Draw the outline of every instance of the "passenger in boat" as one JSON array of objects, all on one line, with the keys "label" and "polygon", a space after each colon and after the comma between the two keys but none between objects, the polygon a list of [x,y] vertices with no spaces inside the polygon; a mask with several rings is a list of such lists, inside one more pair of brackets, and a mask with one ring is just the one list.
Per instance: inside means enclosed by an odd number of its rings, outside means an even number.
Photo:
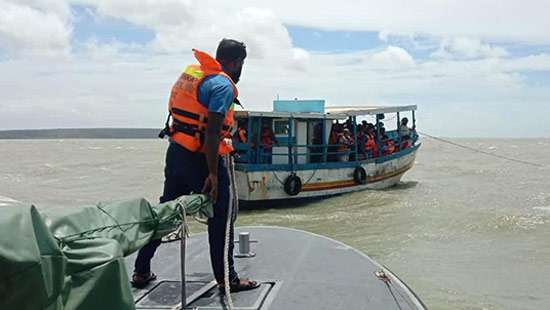
[{"label": "passenger in boat", "polygon": [[260,144],[262,147],[262,163],[272,163],[272,148],[274,143],[277,143],[276,140],[274,133],[269,126],[263,126],[261,131],[260,138]]},{"label": "passenger in boat", "polygon": [[378,157],[378,146],[376,143],[375,128],[373,124],[368,124],[367,126],[366,139],[364,146],[366,155],[371,158]]},{"label": "passenger in boat", "polygon": [[358,160],[362,160],[365,159],[365,151],[364,147],[363,147],[366,141],[365,134],[366,136],[366,130],[363,124],[358,124],[357,127],[357,142],[359,146],[358,149]]},{"label": "passenger in boat", "polygon": [[390,138],[386,135],[385,128],[380,128],[381,144],[382,142],[383,155],[389,155],[395,152],[396,150],[395,142]]},{"label": "passenger in boat", "polygon": [[[346,142],[346,146],[348,150],[349,151],[351,151],[353,149],[354,141],[355,140],[353,135],[351,129],[346,128],[344,131],[344,135]],[[348,156],[348,160],[355,160],[356,158],[355,154],[349,154]]]},{"label": "passenger in boat", "polygon": [[411,130],[408,126],[408,118],[404,117],[401,121],[401,123],[399,129],[399,134],[401,138],[401,149],[403,149],[412,146],[412,140],[411,135],[415,130],[414,125],[412,129]]},{"label": "passenger in boat", "polygon": [[[381,131],[385,131],[385,127],[383,126],[385,126],[383,122],[379,122],[375,127],[376,128],[376,132],[377,134],[383,132]],[[382,135],[381,133],[379,138],[381,139]]]},{"label": "passenger in boat", "polygon": [[[192,193],[206,193],[213,203],[214,217],[208,220],[208,237],[210,249],[210,259],[214,276],[221,290],[224,286],[224,262],[228,262],[230,291],[237,291],[253,289],[259,286],[258,282],[239,277],[234,267],[233,255],[234,241],[233,224],[234,214],[229,215],[229,209],[233,203],[232,182],[227,166],[231,159],[229,155],[233,151],[230,141],[231,134],[228,129],[234,125],[233,108],[238,92],[235,84],[239,81],[247,49],[244,44],[235,40],[223,39],[218,46],[215,58],[202,51],[192,50],[199,64],[188,66],[174,85],[170,96],[169,105],[170,117],[174,120],[171,126],[167,121],[167,127],[163,132],[169,135],[170,141],[166,155],[165,177],[163,194],[160,198],[161,203]],[[152,241],[139,250],[135,263],[132,286],[142,288],[157,278],[151,271],[151,260],[162,240],[158,239]],[[231,223],[229,237],[225,235],[227,220]],[[229,240],[227,257],[224,253],[226,236]]]},{"label": "passenger in boat", "polygon": [[338,152],[338,145],[339,134],[341,131],[341,125],[337,122],[332,125],[331,132],[329,138],[329,145],[327,149],[328,154],[327,156],[327,160],[330,161],[338,161],[338,156],[334,153]]},{"label": "passenger in boat", "polygon": [[349,129],[345,128],[338,133],[338,161],[344,162],[349,160],[349,156],[348,152],[349,152],[352,141],[351,135]]},{"label": "passenger in boat", "polygon": [[247,133],[245,128],[241,127],[239,127],[237,131],[237,141],[241,143],[247,143]]}]

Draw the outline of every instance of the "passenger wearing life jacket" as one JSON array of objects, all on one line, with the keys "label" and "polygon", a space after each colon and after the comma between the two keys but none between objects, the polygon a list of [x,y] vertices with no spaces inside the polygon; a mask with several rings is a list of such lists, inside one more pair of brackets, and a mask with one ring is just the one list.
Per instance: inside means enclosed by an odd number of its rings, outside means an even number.
[{"label": "passenger wearing life jacket", "polygon": [[381,141],[383,146],[383,155],[389,155],[395,152],[396,149],[395,142],[386,135],[384,127],[381,127],[380,130]]},{"label": "passenger wearing life jacket", "polygon": [[[170,141],[166,156],[164,191],[160,199],[161,203],[192,193],[206,193],[214,204],[214,217],[208,220],[208,232],[210,251],[210,258],[214,276],[221,288],[224,284],[224,253],[226,220],[233,217],[227,213],[232,202],[231,181],[225,162],[231,161],[229,155],[233,150],[231,143],[231,131],[234,123],[233,116],[234,104],[237,100],[238,91],[235,85],[239,80],[247,49],[244,44],[235,40],[223,39],[218,46],[215,59],[203,51],[193,50],[197,63],[187,66],[173,87],[168,105],[169,115],[165,128],[159,136],[168,135]],[[139,288],[144,287],[157,277],[150,271],[150,264],[157,248],[161,244],[161,240],[154,240],[139,250],[136,260],[132,285]],[[233,262],[233,224],[230,233],[227,259],[229,263],[229,285],[232,292],[256,288],[259,283],[246,279],[240,279],[235,270]]]},{"label": "passenger wearing life jacket", "polygon": [[335,154],[338,150],[338,133],[341,129],[341,125],[337,123],[334,123],[331,128],[331,130],[328,141],[329,147],[328,145],[327,152],[329,153],[327,156],[327,160],[330,161],[336,161],[338,157],[337,154]]},{"label": "passenger wearing life jacket", "polygon": [[237,141],[240,143],[247,143],[247,134],[246,129],[242,128],[244,127],[239,127],[237,131]]},{"label": "passenger wearing life jacket", "polygon": [[260,143],[264,149],[271,149],[275,141],[274,133],[273,132],[269,127],[265,126],[263,126],[261,132],[260,139]]},{"label": "passenger wearing life jacket", "polygon": [[373,125],[369,123],[366,128],[365,141],[364,147],[365,149],[365,153],[366,153],[368,157],[375,158],[373,157],[378,157],[378,146],[376,143],[374,126]]},{"label": "passenger wearing life jacket", "polygon": [[260,133],[260,144],[262,148],[262,157],[261,159],[262,163],[271,163],[272,161],[272,148],[274,143],[276,143],[276,139],[274,134],[272,130],[267,126],[263,126]]},{"label": "passenger wearing life jacket", "polygon": [[366,139],[365,137],[366,133],[365,129],[362,124],[357,124],[357,129],[356,127],[357,135],[357,139],[358,149],[357,147],[358,155],[358,160],[364,160],[365,156],[364,147],[360,147],[365,145]]},{"label": "passenger wearing life jacket", "polygon": [[366,153],[368,157],[375,158],[373,157],[378,157],[378,147],[375,140],[375,135],[372,133],[367,133],[366,137],[366,141],[364,146],[365,148],[365,153]]},{"label": "passenger wearing life jacket", "polygon": [[338,132],[338,150],[337,148],[338,156],[338,160],[342,162],[348,161],[349,159],[349,153],[351,146],[352,142],[353,144],[352,138],[350,132],[348,128],[346,128]]}]

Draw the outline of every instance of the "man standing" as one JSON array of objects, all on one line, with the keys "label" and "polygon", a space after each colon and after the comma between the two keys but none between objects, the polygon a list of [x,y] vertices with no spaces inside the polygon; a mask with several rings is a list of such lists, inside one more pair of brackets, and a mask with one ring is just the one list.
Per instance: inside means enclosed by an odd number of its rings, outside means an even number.
[{"label": "man standing", "polygon": [[[221,288],[224,288],[224,251],[226,222],[230,220],[230,232],[228,250],[230,291],[240,291],[259,287],[257,282],[239,278],[234,268],[233,255],[233,216],[229,219],[228,209],[236,209],[233,204],[236,200],[228,169],[230,162],[230,155],[233,151],[231,144],[231,130],[234,122],[233,109],[238,93],[235,85],[239,80],[246,53],[246,46],[241,42],[229,39],[223,39],[218,46],[215,59],[205,52],[192,50],[199,64],[188,66],[173,86],[169,102],[169,116],[172,120],[171,124],[167,121],[165,132],[171,137],[166,157],[164,190],[160,202],[168,201],[190,193],[206,193],[214,204],[214,217],[208,220],[208,232],[211,264],[215,278]],[[150,271],[150,262],[161,240],[154,240],[140,250],[136,259],[132,283],[134,287],[142,288],[157,277]]]}]

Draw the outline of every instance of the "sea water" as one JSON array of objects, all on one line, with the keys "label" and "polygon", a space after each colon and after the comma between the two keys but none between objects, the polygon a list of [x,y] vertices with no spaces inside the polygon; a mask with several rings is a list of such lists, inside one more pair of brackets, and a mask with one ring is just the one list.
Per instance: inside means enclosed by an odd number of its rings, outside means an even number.
[{"label": "sea water", "polygon": [[[456,139],[452,141],[481,150],[539,163],[544,167],[535,167],[502,160],[434,141],[424,139],[413,168],[405,174],[400,184],[388,190],[356,192],[291,207],[247,210],[241,210],[237,225],[275,225],[297,228],[328,236],[357,248],[389,268],[408,284],[431,309],[550,309],[550,139]],[[162,192],[164,154],[167,141],[155,140],[0,140],[0,204],[9,204],[9,198],[35,205],[43,210],[69,208],[99,201],[143,197],[155,202]],[[204,231],[204,226],[192,225],[192,232]]]}]

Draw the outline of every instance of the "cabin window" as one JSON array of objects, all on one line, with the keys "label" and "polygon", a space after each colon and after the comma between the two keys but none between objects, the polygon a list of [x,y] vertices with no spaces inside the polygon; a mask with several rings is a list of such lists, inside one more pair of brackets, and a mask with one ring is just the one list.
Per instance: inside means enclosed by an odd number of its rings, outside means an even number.
[{"label": "cabin window", "polygon": [[275,120],[273,121],[274,127],[274,134],[277,135],[288,135],[288,120],[284,119],[278,119],[280,120]]}]

